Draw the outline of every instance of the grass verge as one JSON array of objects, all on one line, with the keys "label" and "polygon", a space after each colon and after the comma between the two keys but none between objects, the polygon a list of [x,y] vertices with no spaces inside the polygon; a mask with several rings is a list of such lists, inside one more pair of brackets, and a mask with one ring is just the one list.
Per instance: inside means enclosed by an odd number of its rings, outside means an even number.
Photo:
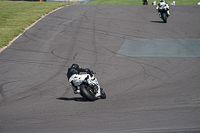
[{"label": "grass verge", "polygon": [[10,41],[24,31],[26,27],[30,26],[30,25],[43,16],[56,9],[60,7],[65,6],[71,3],[67,3],[47,2],[35,2],[15,1],[0,1],[0,48],[1,48],[9,44]]}]

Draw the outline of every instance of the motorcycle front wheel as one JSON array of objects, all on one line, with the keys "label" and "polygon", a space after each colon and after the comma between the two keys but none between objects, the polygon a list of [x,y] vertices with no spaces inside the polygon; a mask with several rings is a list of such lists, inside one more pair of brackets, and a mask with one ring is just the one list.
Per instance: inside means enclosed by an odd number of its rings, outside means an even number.
[{"label": "motorcycle front wheel", "polygon": [[83,84],[80,86],[80,92],[81,96],[85,97],[86,99],[90,101],[94,101],[97,100],[97,99],[94,92],[92,90],[90,86]]},{"label": "motorcycle front wheel", "polygon": [[163,12],[162,14],[162,18],[164,23],[167,23],[167,16],[166,12]]},{"label": "motorcycle front wheel", "polygon": [[106,99],[106,95],[105,91],[101,88],[101,96],[99,96],[103,99]]}]

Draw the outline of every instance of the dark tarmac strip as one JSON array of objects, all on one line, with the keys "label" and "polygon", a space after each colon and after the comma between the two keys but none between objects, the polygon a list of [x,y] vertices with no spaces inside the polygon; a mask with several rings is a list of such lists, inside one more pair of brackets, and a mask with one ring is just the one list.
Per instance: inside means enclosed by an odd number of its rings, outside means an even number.
[{"label": "dark tarmac strip", "polygon": [[[166,23],[162,23],[154,6],[150,6],[88,5],[73,5],[61,9],[48,15],[14,41],[12,45],[0,53],[0,132],[3,133],[200,133],[200,127],[200,46],[200,6],[171,6],[171,15]],[[97,73],[96,76],[100,84],[104,89],[107,94],[107,100],[100,99],[94,102],[87,101],[79,95],[74,95],[69,85],[66,76],[67,69],[73,63],[77,63],[84,68],[88,67]]]}]

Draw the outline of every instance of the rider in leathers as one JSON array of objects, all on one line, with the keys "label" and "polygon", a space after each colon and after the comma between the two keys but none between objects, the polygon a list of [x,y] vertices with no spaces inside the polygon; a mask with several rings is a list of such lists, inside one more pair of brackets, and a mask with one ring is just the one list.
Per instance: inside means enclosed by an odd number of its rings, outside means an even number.
[{"label": "rider in leathers", "polygon": [[[79,88],[78,90],[77,87],[77,83],[80,81],[84,80],[86,77],[81,76],[83,75],[79,75],[80,73],[81,72],[85,72],[90,75],[91,78],[93,76],[92,73],[89,68],[85,68],[84,70],[84,68],[80,68],[78,64],[72,64],[72,65],[68,70],[67,77],[70,84],[70,85],[74,91],[75,94],[79,94],[80,92]],[[93,86],[93,84],[91,84],[91,83],[87,81],[88,84],[92,87],[96,87],[98,86]],[[99,89],[97,95],[95,96],[100,96],[100,88],[96,88]]]},{"label": "rider in leathers", "polygon": [[[161,8],[162,7],[166,8],[167,9],[167,13],[169,17],[170,15],[169,8],[170,8],[168,4],[166,4],[168,3],[163,0],[160,0],[160,2],[157,6],[156,8],[157,10]],[[159,15],[161,18],[161,13],[159,11]]]},{"label": "rider in leathers", "polygon": [[148,6],[148,0],[143,0],[143,6],[145,1],[146,1]]}]

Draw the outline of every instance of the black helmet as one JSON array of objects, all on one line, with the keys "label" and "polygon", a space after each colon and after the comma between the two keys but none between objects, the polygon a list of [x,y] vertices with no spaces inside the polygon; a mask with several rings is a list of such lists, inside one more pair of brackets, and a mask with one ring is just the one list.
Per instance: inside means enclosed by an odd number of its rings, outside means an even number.
[{"label": "black helmet", "polygon": [[71,68],[75,68],[73,69],[78,70],[79,69],[79,65],[77,64],[72,64]]}]

